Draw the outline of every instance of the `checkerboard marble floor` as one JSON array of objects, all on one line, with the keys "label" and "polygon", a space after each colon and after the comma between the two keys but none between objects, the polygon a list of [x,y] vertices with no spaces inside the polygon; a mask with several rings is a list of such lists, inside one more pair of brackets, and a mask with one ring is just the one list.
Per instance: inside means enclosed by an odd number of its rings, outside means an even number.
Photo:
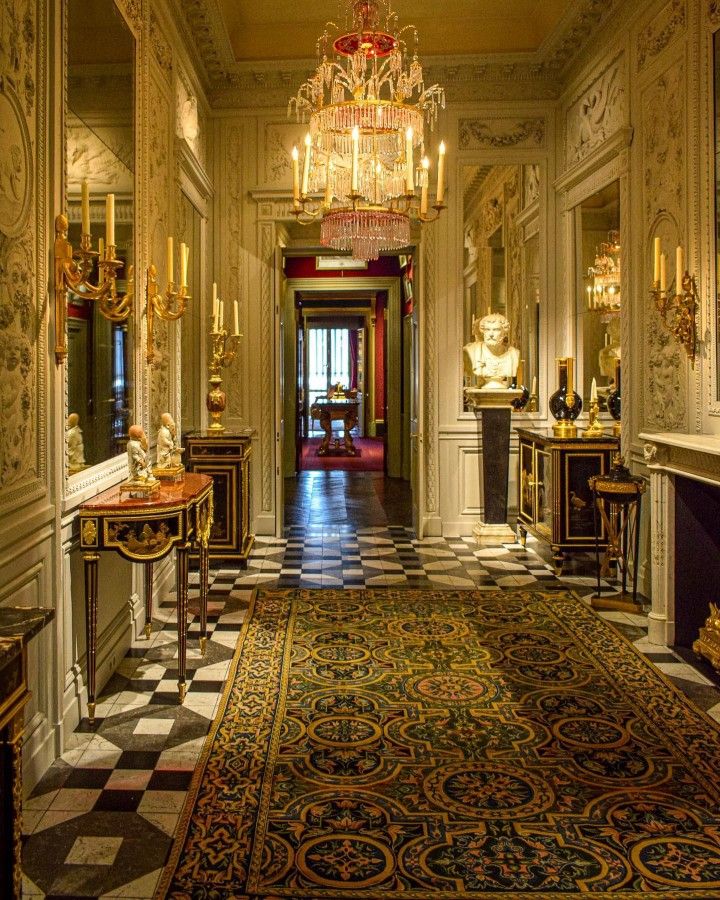
[{"label": "checkerboard marble floor", "polygon": [[[567,573],[559,580],[540,546],[529,538],[527,548],[512,543],[478,549],[470,538],[427,538],[419,541],[406,526],[359,527],[306,524],[289,527],[286,538],[257,538],[247,569],[212,569],[207,654],[202,658],[197,649],[198,619],[193,617],[188,648],[188,693],[183,707],[176,704],[177,652],[175,608],[172,599],[158,607],[150,640],[137,639],[99,698],[96,725],[91,729],[85,720],[71,737],[65,752],[48,771],[24,804],[24,897],[80,897],[151,898],[167,855],[193,770],[214,715],[253,587],[392,587],[490,590],[499,587],[569,587],[586,596],[594,589],[593,559],[584,556],[570,560]],[[709,668],[673,650],[648,643],[645,615],[601,612],[699,706],[720,722],[720,681]]]}]

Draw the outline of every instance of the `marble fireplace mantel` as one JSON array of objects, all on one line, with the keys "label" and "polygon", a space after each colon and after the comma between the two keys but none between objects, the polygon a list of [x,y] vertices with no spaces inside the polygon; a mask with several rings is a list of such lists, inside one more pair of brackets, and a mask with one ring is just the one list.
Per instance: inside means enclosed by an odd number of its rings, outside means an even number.
[{"label": "marble fireplace mantel", "polygon": [[652,576],[652,608],[648,617],[648,639],[654,643],[671,647],[675,641],[676,605],[675,586],[675,477],[679,476],[720,487],[720,437],[711,435],[695,435],[663,432],[657,433],[640,433],[640,437],[644,442],[644,455],[650,475],[650,517]]}]

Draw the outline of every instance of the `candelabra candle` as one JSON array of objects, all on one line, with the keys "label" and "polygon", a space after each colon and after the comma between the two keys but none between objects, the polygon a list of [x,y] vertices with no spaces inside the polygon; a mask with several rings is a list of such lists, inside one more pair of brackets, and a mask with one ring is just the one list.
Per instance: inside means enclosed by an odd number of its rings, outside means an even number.
[{"label": "candelabra candle", "polygon": [[685,258],[683,249],[680,245],[676,249],[675,293],[669,293],[667,287],[667,255],[661,251],[660,239],[655,237],[654,246],[653,284],[651,290],[651,295],[664,326],[685,349],[693,368],[696,354],[696,320],[698,309],[697,291],[694,277],[685,269]]}]

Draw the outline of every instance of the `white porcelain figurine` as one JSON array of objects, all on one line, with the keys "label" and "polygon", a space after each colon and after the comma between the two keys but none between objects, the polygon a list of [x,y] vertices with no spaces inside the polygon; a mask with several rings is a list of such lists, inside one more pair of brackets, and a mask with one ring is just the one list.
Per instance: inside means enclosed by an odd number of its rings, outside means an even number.
[{"label": "white porcelain figurine", "polygon": [[68,467],[70,472],[78,472],[86,466],[84,450],[84,443],[82,430],[79,426],[79,415],[76,413],[70,413],[67,418],[66,427],[66,435],[67,457]]}]

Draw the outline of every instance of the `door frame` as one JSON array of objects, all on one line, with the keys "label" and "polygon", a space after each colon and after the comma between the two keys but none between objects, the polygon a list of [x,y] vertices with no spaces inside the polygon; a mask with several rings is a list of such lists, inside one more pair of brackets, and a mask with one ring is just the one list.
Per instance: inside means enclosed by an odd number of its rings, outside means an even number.
[{"label": "door frame", "polygon": [[[401,297],[400,278],[396,276],[370,277],[345,277],[341,278],[299,278],[285,279],[284,296],[281,303],[276,306],[276,340],[282,333],[284,346],[277,349],[278,359],[284,358],[284,371],[279,373],[279,381],[294,385],[297,369],[296,355],[297,351],[294,329],[282,328],[282,322],[294,322],[296,293],[321,291],[342,293],[349,292],[387,291],[387,319],[386,384],[388,401],[386,458],[387,462],[387,475],[402,478],[402,445],[401,386],[402,382],[401,333]],[[276,410],[276,421],[284,419],[286,430],[294,422],[295,410],[295,396],[281,390],[276,396],[276,402],[283,405],[283,410]],[[294,472],[294,454],[281,433],[278,460],[283,475]],[[282,512],[278,511],[277,515],[282,518]],[[421,372],[416,376],[423,378]]]}]

